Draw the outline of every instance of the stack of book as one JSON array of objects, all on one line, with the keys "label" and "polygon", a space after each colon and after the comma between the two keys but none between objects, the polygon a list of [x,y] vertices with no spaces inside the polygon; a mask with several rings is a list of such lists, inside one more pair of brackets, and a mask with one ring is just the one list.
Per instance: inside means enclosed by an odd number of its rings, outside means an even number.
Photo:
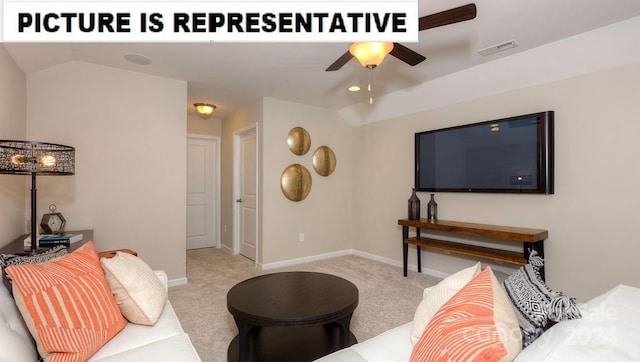
[{"label": "stack of book", "polygon": [[[59,245],[64,245],[68,246],[73,243],[80,241],[84,238],[82,234],[40,234],[38,240],[38,247],[51,247]],[[26,247],[31,245],[31,238],[27,237],[24,241],[25,248]]]}]

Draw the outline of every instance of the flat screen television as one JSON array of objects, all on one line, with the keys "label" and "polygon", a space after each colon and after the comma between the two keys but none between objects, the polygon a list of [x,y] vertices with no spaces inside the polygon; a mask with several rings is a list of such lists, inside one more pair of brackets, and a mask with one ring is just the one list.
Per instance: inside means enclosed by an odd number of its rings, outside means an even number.
[{"label": "flat screen television", "polygon": [[417,191],[448,192],[523,193],[536,194],[553,194],[553,143],[554,111],[536,113],[460,126],[415,133],[415,187]]}]

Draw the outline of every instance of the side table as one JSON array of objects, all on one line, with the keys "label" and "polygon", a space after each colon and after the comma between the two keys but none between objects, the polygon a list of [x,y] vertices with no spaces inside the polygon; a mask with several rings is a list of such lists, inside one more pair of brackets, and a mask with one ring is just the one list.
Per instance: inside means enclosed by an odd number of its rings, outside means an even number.
[{"label": "side table", "polygon": [[239,333],[230,344],[228,350],[228,361],[311,361],[330,353],[357,343],[356,337],[348,330],[352,314],[358,304],[358,289],[354,284],[342,278],[329,274],[309,272],[284,272],[263,275],[240,282],[230,289],[227,295],[227,306],[238,327]]}]

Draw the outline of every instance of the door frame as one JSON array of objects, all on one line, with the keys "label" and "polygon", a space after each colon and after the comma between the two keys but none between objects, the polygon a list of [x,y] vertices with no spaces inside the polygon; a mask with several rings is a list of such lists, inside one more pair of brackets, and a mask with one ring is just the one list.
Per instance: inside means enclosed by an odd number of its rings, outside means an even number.
[{"label": "door frame", "polygon": [[233,254],[237,256],[240,252],[240,204],[236,201],[240,196],[240,138],[254,131],[256,146],[256,203],[256,254],[253,262],[257,265],[259,252],[262,240],[261,235],[259,231],[260,197],[259,193],[260,177],[259,171],[260,167],[259,150],[259,126],[257,122],[251,125],[237,130],[233,133],[233,222],[234,227],[233,234]]},{"label": "door frame", "polygon": [[221,204],[220,200],[221,194],[221,154],[220,156],[221,148],[221,137],[217,136],[202,135],[196,134],[187,134],[187,144],[189,139],[197,139],[215,142],[214,149],[215,150],[214,165],[213,169],[214,171],[214,189],[212,194],[213,200],[212,199],[213,206],[216,216],[213,221],[213,226],[215,230],[213,237],[214,237],[214,246],[217,248],[221,248],[221,232],[220,228],[221,222]]}]

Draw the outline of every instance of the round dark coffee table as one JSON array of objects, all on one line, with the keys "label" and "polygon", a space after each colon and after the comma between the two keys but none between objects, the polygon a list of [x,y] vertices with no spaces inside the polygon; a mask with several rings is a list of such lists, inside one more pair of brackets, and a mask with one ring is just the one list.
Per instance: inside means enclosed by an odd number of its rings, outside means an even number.
[{"label": "round dark coffee table", "polygon": [[358,289],[354,284],[342,278],[328,274],[312,272],[284,272],[264,275],[249,279],[239,283],[230,289],[227,295],[227,306],[237,325],[239,333],[228,346],[228,361],[310,361],[356,343],[356,337],[348,330],[352,314],[358,304]]}]

